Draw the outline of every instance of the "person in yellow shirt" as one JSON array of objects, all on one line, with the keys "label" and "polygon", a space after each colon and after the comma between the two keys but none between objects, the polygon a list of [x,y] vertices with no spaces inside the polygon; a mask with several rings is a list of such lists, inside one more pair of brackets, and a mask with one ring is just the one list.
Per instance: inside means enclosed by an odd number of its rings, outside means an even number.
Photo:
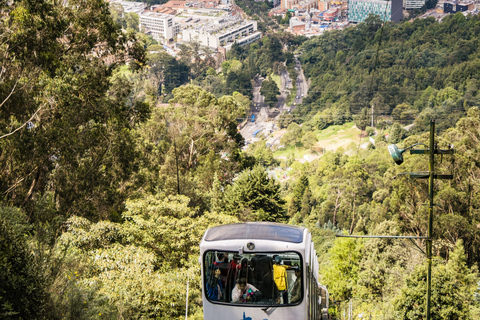
[{"label": "person in yellow shirt", "polygon": [[280,264],[282,260],[280,256],[276,256],[274,260],[275,264],[273,265],[273,269],[274,281],[276,285],[279,292],[278,303],[282,303],[280,299],[280,296],[283,300],[283,305],[284,304],[288,304],[287,276],[286,269],[283,265]]}]

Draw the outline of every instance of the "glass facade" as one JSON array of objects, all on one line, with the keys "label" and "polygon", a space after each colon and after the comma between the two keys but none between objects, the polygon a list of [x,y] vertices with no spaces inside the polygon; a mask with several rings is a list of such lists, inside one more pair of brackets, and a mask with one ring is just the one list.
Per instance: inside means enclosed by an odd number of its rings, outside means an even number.
[{"label": "glass facade", "polygon": [[385,21],[391,21],[391,1],[367,0],[349,0],[348,5],[348,21],[357,23],[364,22],[367,17],[371,14],[380,16],[381,19]]},{"label": "glass facade", "polygon": [[303,300],[302,265],[301,255],[296,252],[280,252],[270,253],[266,252],[246,253],[215,251],[206,251],[203,258],[204,272],[204,289],[207,299],[211,302],[248,305],[263,305],[274,306],[299,304]]}]

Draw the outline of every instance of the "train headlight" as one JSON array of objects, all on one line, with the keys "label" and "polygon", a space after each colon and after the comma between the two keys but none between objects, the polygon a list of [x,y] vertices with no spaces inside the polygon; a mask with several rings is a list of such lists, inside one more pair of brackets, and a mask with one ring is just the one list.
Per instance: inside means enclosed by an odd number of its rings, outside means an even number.
[{"label": "train headlight", "polygon": [[249,250],[253,250],[255,247],[254,243],[253,242],[249,242],[247,243],[247,247]]}]

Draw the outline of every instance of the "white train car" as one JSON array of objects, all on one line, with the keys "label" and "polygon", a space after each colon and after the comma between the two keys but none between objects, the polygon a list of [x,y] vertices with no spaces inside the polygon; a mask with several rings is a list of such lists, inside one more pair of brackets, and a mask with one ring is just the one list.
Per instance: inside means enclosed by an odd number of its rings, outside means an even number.
[{"label": "white train car", "polygon": [[310,233],[307,228],[276,223],[260,222],[243,223],[224,225],[211,228],[206,231],[200,245],[200,261],[202,268],[202,287],[204,316],[205,320],[225,319],[234,320],[320,320],[328,308],[328,292],[325,287],[320,285],[318,279],[318,270],[319,266]]}]

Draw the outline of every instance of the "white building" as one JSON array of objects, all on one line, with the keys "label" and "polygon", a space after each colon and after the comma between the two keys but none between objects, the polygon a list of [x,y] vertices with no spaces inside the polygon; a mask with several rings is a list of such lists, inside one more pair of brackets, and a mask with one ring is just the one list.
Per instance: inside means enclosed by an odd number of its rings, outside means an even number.
[{"label": "white building", "polygon": [[161,42],[162,39],[171,39],[175,37],[180,31],[180,24],[174,22],[174,16],[165,14],[153,12],[145,12],[139,16],[140,20],[140,30],[147,34],[152,36],[155,40]]},{"label": "white building", "polygon": [[224,47],[227,49],[235,42],[241,45],[247,44],[261,38],[261,32],[257,32],[257,22],[255,21],[246,20],[233,16],[228,16],[214,19],[199,25],[193,25],[182,30],[182,41],[189,42],[198,41],[201,45],[215,49],[219,47]]},{"label": "white building", "polygon": [[124,13],[135,13],[139,15],[143,13],[147,7],[146,3],[140,2],[121,1],[117,0],[113,0],[110,2],[121,4],[124,10]]},{"label": "white building", "polygon": [[403,5],[403,6],[406,10],[413,9],[418,9],[422,7],[425,4],[426,0],[404,0]]}]

